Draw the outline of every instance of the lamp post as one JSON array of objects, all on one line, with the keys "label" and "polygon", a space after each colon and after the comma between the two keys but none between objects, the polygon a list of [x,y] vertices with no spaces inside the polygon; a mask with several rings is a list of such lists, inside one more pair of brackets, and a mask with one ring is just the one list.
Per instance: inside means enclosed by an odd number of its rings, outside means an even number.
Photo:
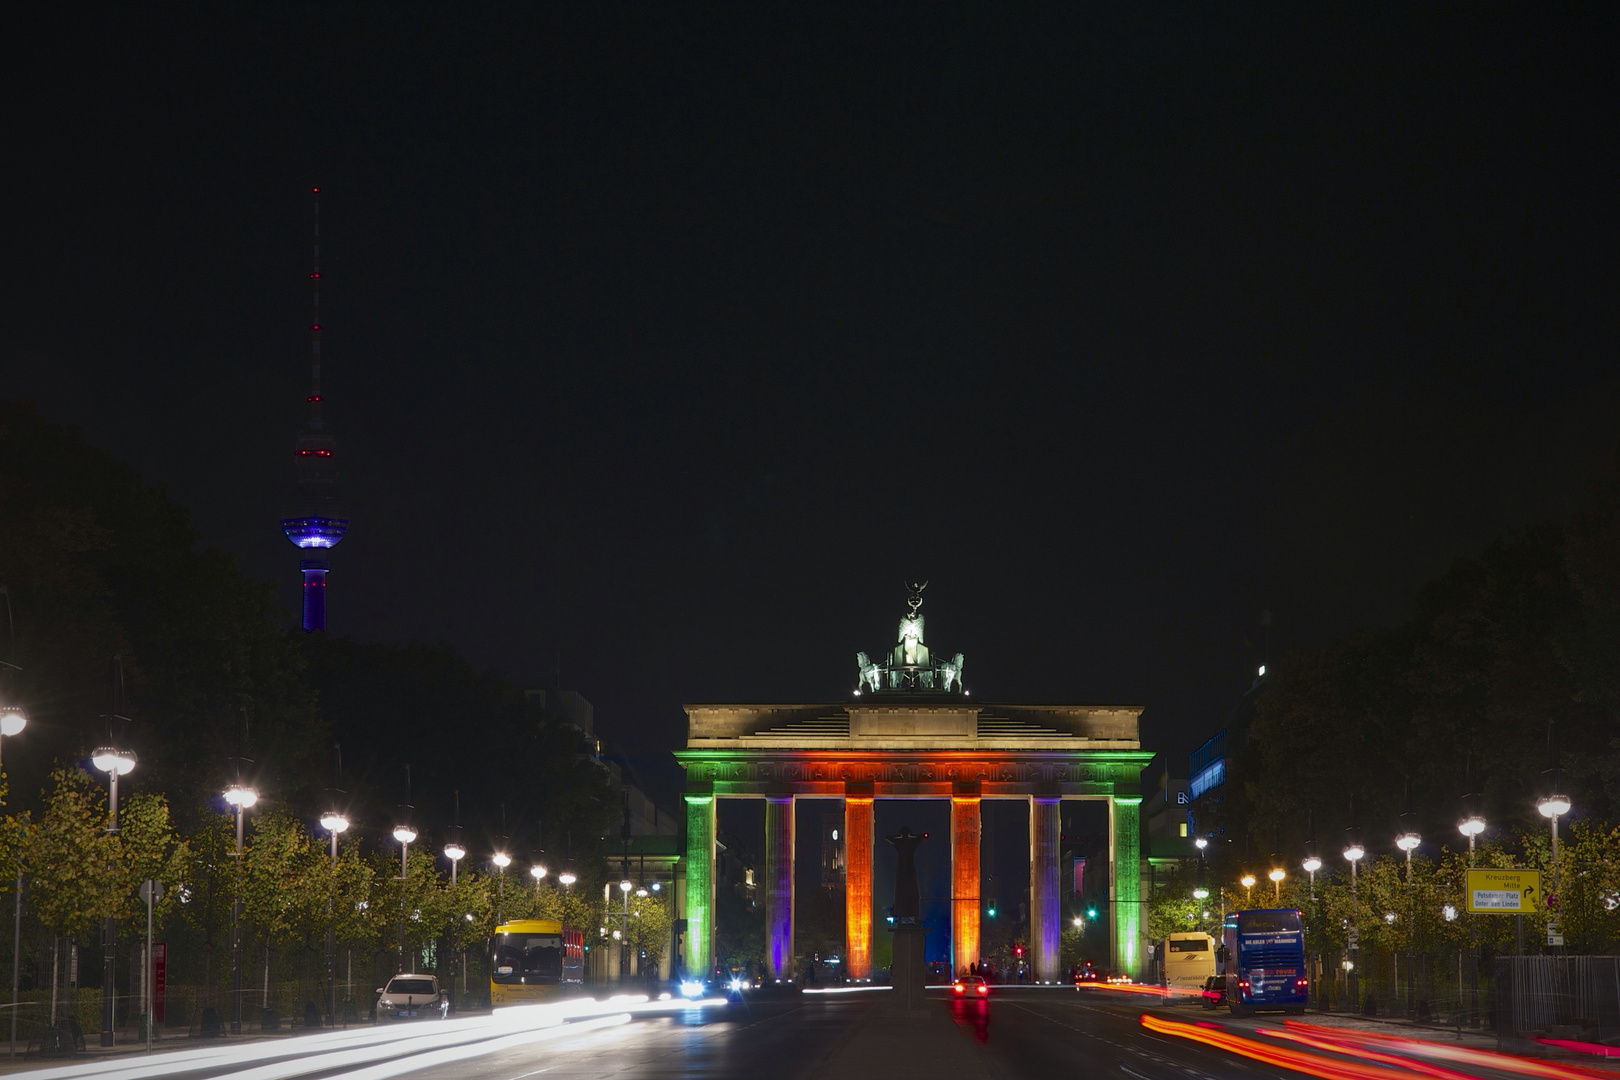
[{"label": "lamp post", "polygon": [[[326,937],[327,1015],[332,1026],[336,1027],[335,1000],[335,906],[333,898],[329,896],[329,922]],[[321,818],[319,823],[330,835],[330,855],[333,872],[333,889],[336,890],[340,835],[348,829],[350,824],[345,814],[338,808],[336,797],[333,804]]]},{"label": "lamp post", "polygon": [[1245,902],[1246,906],[1252,906],[1252,888],[1256,883],[1257,880],[1253,874],[1245,872],[1240,880],[1240,884],[1246,889],[1246,898]]},{"label": "lamp post", "polygon": [[503,920],[502,914],[504,901],[504,874],[506,869],[512,862],[510,855],[504,852],[504,843],[492,854],[492,861],[498,870],[498,893],[496,911],[496,923],[500,924]]},{"label": "lamp post", "polygon": [[241,944],[242,884],[244,869],[244,827],[245,811],[256,804],[258,797],[257,790],[242,781],[238,759],[236,780],[224,791],[224,799],[235,813],[235,888],[231,911],[232,973],[233,1004],[231,1034],[241,1034],[240,1011],[242,967]]},{"label": "lamp post", "polygon": [[[22,872],[19,868],[14,897],[14,934],[10,1052],[11,1057],[15,1056],[20,960],[20,927],[23,880]],[[3,746],[4,738],[20,734],[27,724],[27,714],[21,707],[11,703],[0,703],[0,746]],[[5,669],[20,670],[15,664],[4,663]],[[8,617],[9,613],[9,597],[7,597]],[[0,586],[0,594],[5,591]]]},{"label": "lamp post", "polygon": [[[91,760],[95,768],[107,774],[109,781],[109,825],[107,831],[108,836],[118,836],[118,786],[119,778],[130,773],[136,765],[136,754],[113,746],[103,746],[94,751]],[[103,1005],[103,1024],[100,1045],[113,1046],[116,969],[115,965],[116,921],[109,915],[103,927],[104,969]]]},{"label": "lamp post", "polygon": [[410,843],[416,840],[418,833],[403,814],[401,823],[395,826],[392,835],[401,846],[401,905],[400,918],[399,971],[404,974],[412,969],[406,965],[407,951],[407,897],[406,884],[408,880],[408,848]]},{"label": "lamp post", "polygon": [[626,877],[619,882],[623,905],[622,922],[624,932],[621,938],[620,971],[621,981],[625,980],[629,973],[629,909],[628,900],[634,884]]},{"label": "lamp post", "polygon": [[1280,907],[1280,885],[1286,876],[1286,872],[1280,867],[1274,867],[1268,874],[1269,879],[1274,883],[1274,899]]},{"label": "lamp post", "polygon": [[1359,995],[1359,976],[1357,970],[1357,962],[1359,958],[1359,939],[1356,921],[1357,905],[1357,866],[1366,853],[1359,828],[1352,825],[1346,829],[1346,846],[1342,853],[1351,866],[1351,909],[1347,936],[1348,960],[1348,984],[1354,1012],[1360,1012]]},{"label": "lamp post", "polygon": [[1550,822],[1553,885],[1545,900],[1548,911],[1547,928],[1547,946],[1562,947],[1563,937],[1556,910],[1561,902],[1560,881],[1560,853],[1558,835],[1558,819],[1572,810],[1572,802],[1564,791],[1555,738],[1554,722],[1548,722],[1548,766],[1543,772],[1543,796],[1538,800],[1537,809]]}]

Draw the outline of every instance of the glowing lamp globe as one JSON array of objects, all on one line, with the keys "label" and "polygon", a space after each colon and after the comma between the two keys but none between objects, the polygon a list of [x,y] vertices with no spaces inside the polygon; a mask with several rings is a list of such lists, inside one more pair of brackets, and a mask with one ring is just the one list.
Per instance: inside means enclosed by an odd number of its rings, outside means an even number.
[{"label": "glowing lamp globe", "polygon": [[619,887],[623,893],[629,893],[633,887],[633,883],[628,879],[624,879],[619,882]]},{"label": "glowing lamp globe", "polygon": [[459,843],[453,841],[446,844],[443,850],[445,856],[453,862],[458,862],[465,857],[467,853],[465,848]]},{"label": "glowing lamp globe", "polygon": [[571,871],[565,870],[559,876],[559,882],[565,886],[570,886],[576,882],[577,878]]},{"label": "glowing lamp globe", "polygon": [[300,549],[328,549],[337,545],[343,538],[349,525],[346,519],[312,516],[308,517],[283,519],[281,523],[284,533],[291,542]]},{"label": "glowing lamp globe", "polygon": [[416,840],[418,834],[414,828],[407,824],[402,824],[395,827],[392,834],[396,841],[403,845],[407,845]]},{"label": "glowing lamp globe", "polygon": [[656,893],[661,890],[661,885],[658,881],[654,881],[651,886],[652,891]]},{"label": "glowing lamp globe", "polygon": [[1280,883],[1286,876],[1285,871],[1280,868],[1273,868],[1268,875],[1269,879],[1275,883]]},{"label": "glowing lamp globe", "polygon": [[334,834],[341,834],[349,828],[349,821],[342,813],[331,811],[320,817],[320,823],[323,829]]},{"label": "glowing lamp globe", "polygon": [[[1193,889],[1193,896],[1200,900],[1207,899],[1210,894],[1208,889],[1201,886]],[[1077,925],[1079,921],[1077,917],[1076,921]]]},{"label": "glowing lamp globe", "polygon": [[1313,874],[1322,868],[1322,861],[1318,856],[1312,855],[1302,861],[1302,868],[1309,874]]},{"label": "glowing lamp globe", "polygon": [[0,710],[0,736],[9,737],[19,734],[27,725],[27,715],[20,707],[12,706],[2,706]]},{"label": "glowing lamp globe", "polygon": [[228,805],[242,809],[250,808],[257,803],[258,795],[255,789],[241,785],[233,785],[224,792],[224,798]]},{"label": "glowing lamp globe", "polygon": [[542,865],[536,864],[531,867],[530,872],[537,882],[541,881],[547,874],[547,868]]},{"label": "glowing lamp globe", "polygon": [[1208,838],[1200,836],[1195,839],[1194,842],[1195,846],[1202,852],[1208,845]]},{"label": "glowing lamp globe", "polygon": [[1354,863],[1365,857],[1365,850],[1363,846],[1359,844],[1352,844],[1344,849],[1343,854],[1346,859]]},{"label": "glowing lamp globe", "polygon": [[102,747],[94,751],[91,756],[92,763],[99,771],[120,776],[128,775],[136,766],[136,756],[133,752],[111,747]]},{"label": "glowing lamp globe", "polygon": [[1421,839],[1420,835],[1414,832],[1404,833],[1397,837],[1395,842],[1398,849],[1404,852],[1411,852],[1421,845]]},{"label": "glowing lamp globe", "polygon": [[511,857],[504,852],[499,852],[493,853],[492,860],[497,868],[503,871],[511,864]]},{"label": "glowing lamp globe", "polygon": [[1472,816],[1459,823],[1458,828],[1461,834],[1471,839],[1481,834],[1486,828],[1486,822],[1482,817]]},{"label": "glowing lamp globe", "polygon": [[1568,814],[1572,807],[1572,803],[1568,796],[1560,794],[1552,794],[1538,801],[1538,809],[1542,816],[1549,818],[1554,818]]},{"label": "glowing lamp globe", "polygon": [[1240,882],[1246,889],[1251,888],[1256,884],[1257,879],[1251,874],[1245,874],[1240,880]]}]

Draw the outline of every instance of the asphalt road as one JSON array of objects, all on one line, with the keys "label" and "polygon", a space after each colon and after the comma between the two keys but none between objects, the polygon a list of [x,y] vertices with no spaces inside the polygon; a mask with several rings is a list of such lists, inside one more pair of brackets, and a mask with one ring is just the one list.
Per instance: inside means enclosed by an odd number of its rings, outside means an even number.
[{"label": "asphalt road", "polygon": [[999,989],[988,1002],[956,1002],[936,993],[921,1013],[894,1012],[887,992],[756,997],[741,1003],[688,1007],[679,1002],[569,1006],[580,1010],[565,1023],[516,1010],[504,1014],[210,1047],[118,1060],[82,1061],[19,1073],[41,1080],[87,1077],[96,1080],[298,1080],[337,1077],[365,1080],[418,1077],[440,1080],[725,1080],[736,1077],[763,1080],[913,1080],[1098,1077],[1126,1080],[1233,1080],[1311,1075],[1330,1080],[1422,1080],[1426,1077],[1505,1076],[1495,1062],[1449,1062],[1445,1072],[1422,1056],[1453,1051],[1432,1042],[1390,1052],[1388,1043],[1358,1048],[1355,1034],[1333,1035],[1325,1027],[1285,1027],[1280,1019],[1240,1021],[1150,997],[1108,991]]}]

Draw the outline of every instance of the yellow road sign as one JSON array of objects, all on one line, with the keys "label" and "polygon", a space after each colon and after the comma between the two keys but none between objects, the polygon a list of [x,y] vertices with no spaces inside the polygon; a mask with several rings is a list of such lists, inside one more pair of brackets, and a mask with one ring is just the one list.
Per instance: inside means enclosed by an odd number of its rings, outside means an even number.
[{"label": "yellow road sign", "polygon": [[1471,913],[1528,914],[1539,910],[1543,900],[1539,871],[1507,869],[1468,869],[1466,873],[1467,911]]}]

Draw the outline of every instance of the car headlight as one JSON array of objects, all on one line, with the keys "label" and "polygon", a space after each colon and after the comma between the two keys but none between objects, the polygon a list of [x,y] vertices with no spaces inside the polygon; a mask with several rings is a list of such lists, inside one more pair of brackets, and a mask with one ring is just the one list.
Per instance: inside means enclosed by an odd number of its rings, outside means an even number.
[{"label": "car headlight", "polygon": [[733,978],[730,982],[729,986],[732,991],[740,991],[743,987],[743,981],[739,978]]},{"label": "car headlight", "polygon": [[681,992],[683,996],[690,998],[696,998],[701,996],[704,988],[700,982],[688,980],[681,983]]},{"label": "car headlight", "polygon": [[379,1004],[382,1007],[393,1008],[394,1004],[391,999],[384,997],[380,999]]}]

